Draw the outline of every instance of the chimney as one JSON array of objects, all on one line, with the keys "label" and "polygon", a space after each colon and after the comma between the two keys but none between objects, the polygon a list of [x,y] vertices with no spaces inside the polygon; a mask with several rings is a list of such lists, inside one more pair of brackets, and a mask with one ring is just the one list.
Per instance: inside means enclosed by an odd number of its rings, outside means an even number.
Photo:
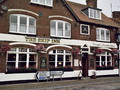
[{"label": "chimney", "polygon": [[86,0],[86,4],[91,7],[97,8],[97,0]]},{"label": "chimney", "polygon": [[120,18],[120,11],[114,11],[113,13],[112,11],[113,17],[114,18]]},{"label": "chimney", "polygon": [[119,23],[120,23],[120,11],[114,11],[113,13],[112,11],[113,19]]}]

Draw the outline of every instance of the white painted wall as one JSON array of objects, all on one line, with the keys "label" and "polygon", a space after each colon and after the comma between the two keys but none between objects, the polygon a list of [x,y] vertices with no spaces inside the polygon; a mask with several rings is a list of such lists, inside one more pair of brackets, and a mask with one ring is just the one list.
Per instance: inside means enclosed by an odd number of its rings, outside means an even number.
[{"label": "white painted wall", "polygon": [[[25,80],[32,80],[36,79],[36,74],[34,73],[22,73],[14,74],[10,74],[0,73],[0,82],[8,81],[12,81]],[[74,70],[76,71],[63,72],[65,73],[61,76],[64,78],[69,78],[72,77],[70,78],[74,77],[78,77],[78,75],[80,71],[81,70]],[[60,78],[60,76],[55,76],[55,78]],[[51,77],[50,77],[51,79],[53,78]],[[80,74],[80,76],[81,76],[81,75]]]},{"label": "white painted wall", "polygon": [[118,70],[119,69],[116,69],[112,70],[100,70],[96,71],[96,75],[98,76],[103,75],[114,75],[119,73]]}]

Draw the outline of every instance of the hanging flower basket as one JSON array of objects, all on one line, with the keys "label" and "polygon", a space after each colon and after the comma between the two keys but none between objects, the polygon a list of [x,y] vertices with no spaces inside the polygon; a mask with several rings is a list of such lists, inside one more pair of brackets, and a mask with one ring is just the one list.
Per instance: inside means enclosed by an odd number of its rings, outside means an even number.
[{"label": "hanging flower basket", "polygon": [[44,51],[45,53],[46,50],[43,44],[38,44],[40,45],[36,45],[34,48],[34,49],[36,52],[40,52]]},{"label": "hanging flower basket", "polygon": [[117,49],[112,49],[112,54],[118,54],[120,51]]},{"label": "hanging flower basket", "polygon": [[79,55],[80,51],[80,49],[78,48],[73,48],[72,51],[73,56],[75,56]]},{"label": "hanging flower basket", "polygon": [[100,54],[104,52],[106,50],[98,48],[95,50],[95,54]]},{"label": "hanging flower basket", "polygon": [[11,48],[11,46],[7,43],[1,43],[0,46],[0,52],[4,53],[5,52],[9,51]]},{"label": "hanging flower basket", "polygon": [[51,66],[50,68],[49,66],[49,71],[73,71],[73,68],[71,66],[67,66],[61,67],[62,66],[57,67]]}]

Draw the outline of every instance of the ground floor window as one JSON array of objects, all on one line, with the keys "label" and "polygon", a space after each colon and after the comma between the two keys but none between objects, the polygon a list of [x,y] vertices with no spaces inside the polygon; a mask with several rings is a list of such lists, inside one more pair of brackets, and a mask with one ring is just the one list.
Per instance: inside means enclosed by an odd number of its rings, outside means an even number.
[{"label": "ground floor window", "polygon": [[37,61],[37,56],[36,52],[32,49],[31,48],[27,48],[21,47],[23,48],[12,48],[10,49],[12,50],[8,51],[7,66],[7,70],[14,69],[16,69],[23,68],[21,69],[26,68],[26,69],[29,68],[36,68],[37,66],[36,67],[37,63],[36,65]]},{"label": "ground floor window", "polygon": [[102,53],[97,55],[96,58],[96,66],[112,66],[112,55],[108,52],[102,52]]},{"label": "ground floor window", "polygon": [[67,66],[71,67],[72,65],[72,55],[70,51],[64,50],[51,50],[49,53],[49,66],[56,67],[69,67]]},{"label": "ground floor window", "polygon": [[111,53],[107,52],[102,52],[101,54],[97,54],[96,57],[96,70],[109,70],[113,69],[112,58],[112,57]]}]

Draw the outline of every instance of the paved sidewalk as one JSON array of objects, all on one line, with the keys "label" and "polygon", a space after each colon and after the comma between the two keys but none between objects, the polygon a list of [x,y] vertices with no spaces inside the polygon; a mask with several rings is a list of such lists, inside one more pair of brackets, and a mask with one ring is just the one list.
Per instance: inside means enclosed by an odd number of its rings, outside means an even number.
[{"label": "paved sidewalk", "polygon": [[[4,85],[0,85],[0,90],[59,90],[57,89],[61,90],[65,90],[60,88],[62,88],[79,87],[91,86],[96,85],[101,85],[99,84],[105,85],[109,83],[115,83],[120,82],[120,77],[101,77],[103,78],[92,79],[88,78],[84,78],[81,80],[73,79],[75,80],[68,80],[56,81],[52,82],[54,81],[44,82],[40,82],[28,83],[16,84]],[[77,90],[75,89],[69,89],[71,90]],[[64,89],[67,90],[68,90],[68,89]]]}]

